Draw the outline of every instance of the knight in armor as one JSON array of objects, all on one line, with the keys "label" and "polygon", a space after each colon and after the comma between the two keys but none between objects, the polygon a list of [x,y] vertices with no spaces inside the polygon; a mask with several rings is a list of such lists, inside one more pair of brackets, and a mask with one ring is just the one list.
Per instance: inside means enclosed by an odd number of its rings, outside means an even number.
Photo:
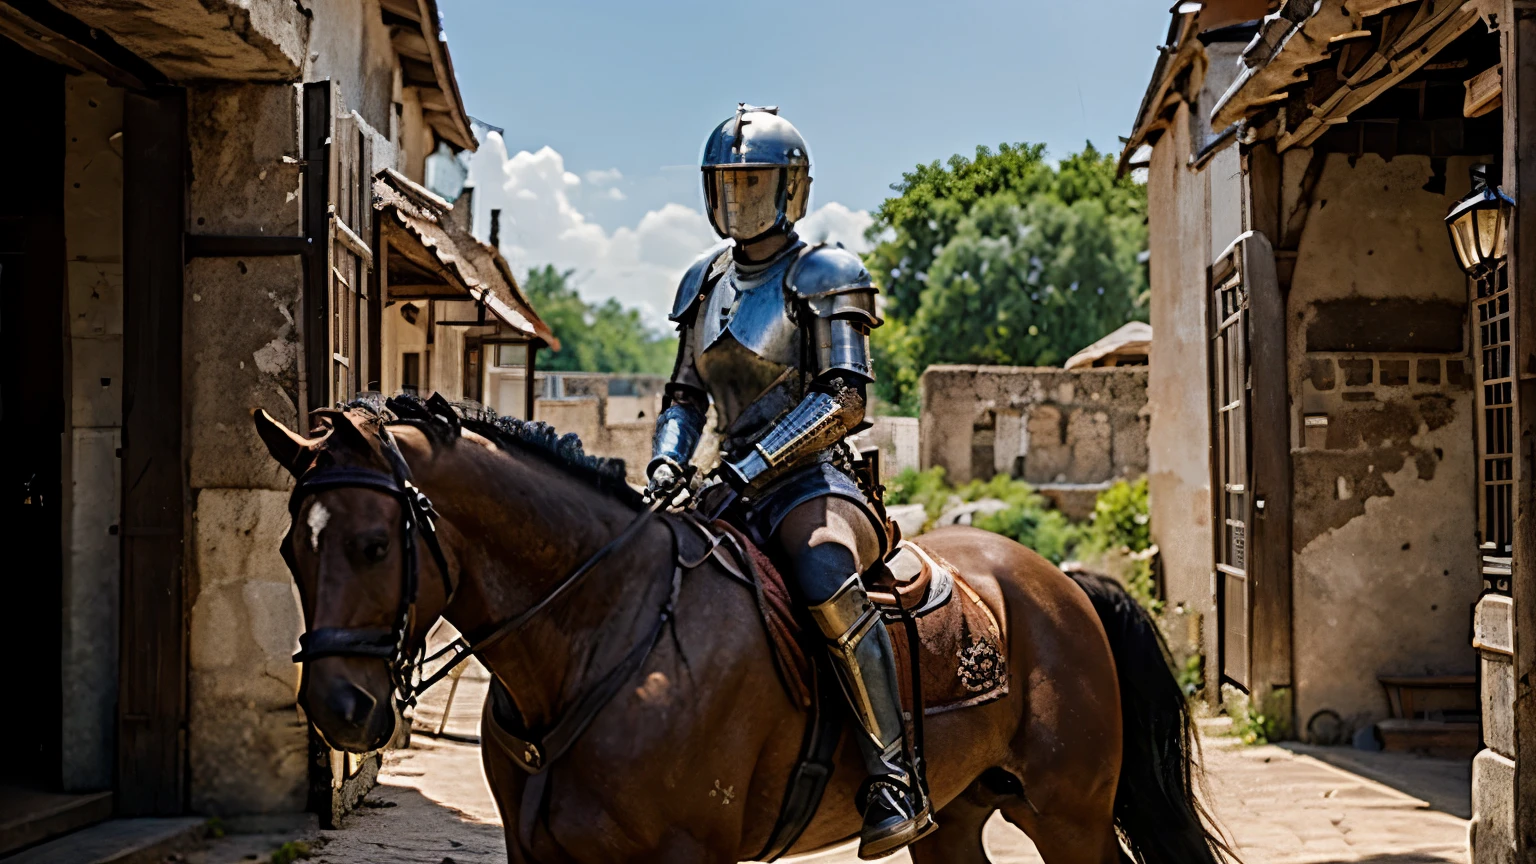
[{"label": "knight in armor", "polygon": [[701,164],[708,217],[723,242],[700,257],[683,277],[670,318],[679,325],[680,347],[657,426],[648,474],[651,494],[671,496],[684,480],[713,399],[722,453],[715,491],[725,490],[723,514],[781,563],[828,642],[831,658],[863,734],[857,737],[869,776],[858,796],[863,818],[860,857],[884,857],[932,830],[933,818],[902,745],[903,718],[893,644],[859,576],[883,559],[889,539],[878,513],[853,474],[846,437],[865,428],[866,387],[873,382],[868,333],[882,323],[875,304],[878,291],[858,256],[836,245],[809,245],[796,235],[793,225],[807,213],[811,181],[809,152],[801,134],[774,109],[742,105],[708,137]]}]

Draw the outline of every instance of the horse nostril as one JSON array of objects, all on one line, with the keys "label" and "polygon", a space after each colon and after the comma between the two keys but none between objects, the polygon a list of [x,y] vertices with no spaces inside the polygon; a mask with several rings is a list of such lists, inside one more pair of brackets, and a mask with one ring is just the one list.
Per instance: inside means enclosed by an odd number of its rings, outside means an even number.
[{"label": "horse nostril", "polygon": [[352,726],[361,727],[366,725],[377,703],[374,697],[365,691],[351,684],[345,684],[334,690],[330,700],[332,711],[341,719]]}]

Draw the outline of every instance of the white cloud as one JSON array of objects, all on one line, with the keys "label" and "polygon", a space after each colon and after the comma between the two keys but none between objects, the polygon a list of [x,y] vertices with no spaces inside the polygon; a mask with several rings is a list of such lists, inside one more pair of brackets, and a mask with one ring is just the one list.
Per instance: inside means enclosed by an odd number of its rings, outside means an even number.
[{"label": "white cloud", "polygon": [[846,248],[861,254],[869,250],[870,245],[864,238],[864,233],[873,223],[873,217],[866,211],[854,211],[837,202],[831,202],[812,212],[796,226],[797,233],[808,242],[842,243]]},{"label": "white cloud", "polygon": [[[645,214],[635,226],[609,230],[587,219],[571,198],[582,188],[583,178],[567,170],[562,156],[550,147],[508,156],[501,135],[492,132],[471,159],[470,182],[474,187],[475,227],[483,238],[488,231],[490,209],[502,210],[500,245],[516,272],[551,264],[561,269],[574,269],[577,288],[589,300],[615,299],[640,309],[653,324],[663,322],[681,275],[697,256],[717,241],[704,215],[696,208],[673,202]],[[858,252],[867,248],[861,234],[871,223],[870,214],[830,202],[800,222],[799,231],[810,241],[840,241]],[[616,169],[586,171],[587,186],[609,186],[601,195],[622,201],[625,193],[610,185],[623,177]]]}]

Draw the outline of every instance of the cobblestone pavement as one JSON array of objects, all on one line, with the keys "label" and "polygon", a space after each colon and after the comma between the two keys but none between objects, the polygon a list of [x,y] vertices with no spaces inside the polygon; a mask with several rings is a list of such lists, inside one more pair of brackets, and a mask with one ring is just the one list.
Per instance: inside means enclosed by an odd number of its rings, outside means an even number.
[{"label": "cobblestone pavement", "polygon": [[[1239,746],[1232,738],[1206,737],[1204,747],[1210,803],[1247,864],[1330,864],[1334,862],[1371,862],[1375,864],[1433,864],[1464,861],[1469,773],[1467,763],[1392,754],[1365,754],[1333,748]],[[417,735],[412,749],[388,754],[381,784],[342,829],[308,836],[316,864],[359,864],[384,861],[429,864],[503,864],[506,860],[498,816],[481,776],[477,745]],[[986,843],[995,864],[1033,864],[1040,861],[1028,839],[999,818],[987,828]],[[277,838],[236,837],[192,859],[193,864],[227,864],[267,858]],[[446,729],[450,734],[472,732],[484,684],[467,675]],[[800,859],[801,864],[851,864],[857,859],[850,847]],[[423,706],[419,722],[435,731],[445,695]],[[908,860],[904,854],[887,859],[895,864]]]}]

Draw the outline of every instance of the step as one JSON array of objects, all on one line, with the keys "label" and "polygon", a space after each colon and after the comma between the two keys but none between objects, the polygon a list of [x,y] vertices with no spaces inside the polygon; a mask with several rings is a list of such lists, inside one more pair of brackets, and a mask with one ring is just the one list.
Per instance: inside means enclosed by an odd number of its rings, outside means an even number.
[{"label": "step", "polygon": [[205,819],[187,817],[183,818],[147,818],[113,819],[75,832],[0,860],[7,864],[136,864],[159,864],[165,856],[193,848],[201,842],[205,833]]},{"label": "step", "polygon": [[1469,758],[1478,751],[1480,736],[1480,724],[1473,722],[1448,722],[1425,720],[1389,719],[1376,723],[1376,730],[1385,751],[1416,752],[1453,758],[1464,757]]},{"label": "step", "polygon": [[0,856],[110,818],[113,811],[112,792],[80,794],[49,793],[13,787],[0,787],[0,824]]}]

